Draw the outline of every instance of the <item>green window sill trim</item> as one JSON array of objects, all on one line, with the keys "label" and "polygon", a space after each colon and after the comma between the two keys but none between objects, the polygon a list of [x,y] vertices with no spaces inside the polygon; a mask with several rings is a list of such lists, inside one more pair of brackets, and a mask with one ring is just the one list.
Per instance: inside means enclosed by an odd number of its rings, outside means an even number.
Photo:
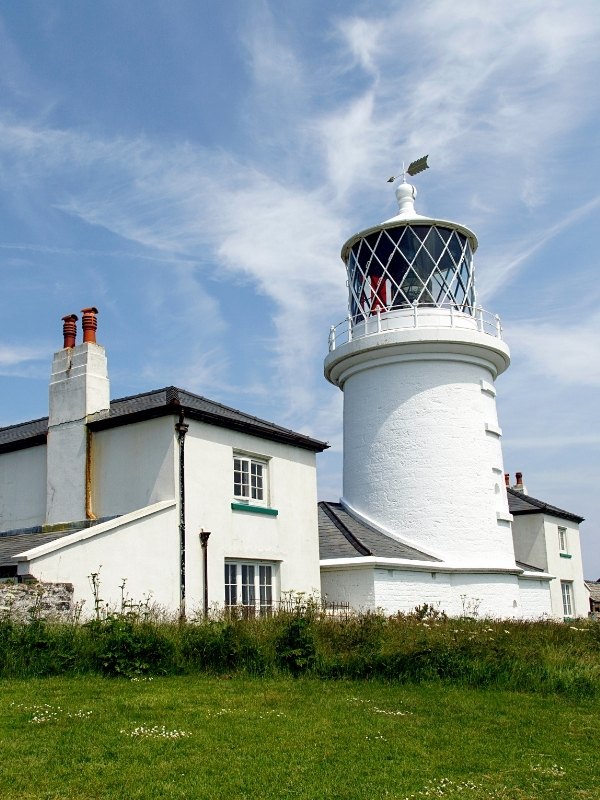
[{"label": "green window sill trim", "polygon": [[262,506],[251,505],[243,503],[231,502],[231,510],[265,515],[270,516],[278,516],[279,510]]},{"label": "green window sill trim", "polygon": [[563,553],[562,552],[559,554],[561,558],[568,558],[568,559],[572,558],[572,556],[571,554]]}]

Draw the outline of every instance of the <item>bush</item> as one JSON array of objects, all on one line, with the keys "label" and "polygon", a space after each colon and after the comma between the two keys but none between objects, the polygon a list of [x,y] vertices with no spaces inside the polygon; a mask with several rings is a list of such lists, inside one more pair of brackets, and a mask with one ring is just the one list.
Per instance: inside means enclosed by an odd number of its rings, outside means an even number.
[{"label": "bush", "polygon": [[174,648],[172,642],[163,635],[157,625],[149,622],[142,622],[128,616],[115,615],[99,620],[95,620],[86,624],[90,634],[92,665],[102,674],[110,676],[131,677],[136,675],[157,674],[167,674],[174,671]]},{"label": "bush", "polygon": [[310,671],[314,665],[316,648],[313,632],[311,628],[311,616],[296,614],[290,617],[282,614],[283,624],[275,640],[276,659],[279,666],[296,677],[303,673]]}]

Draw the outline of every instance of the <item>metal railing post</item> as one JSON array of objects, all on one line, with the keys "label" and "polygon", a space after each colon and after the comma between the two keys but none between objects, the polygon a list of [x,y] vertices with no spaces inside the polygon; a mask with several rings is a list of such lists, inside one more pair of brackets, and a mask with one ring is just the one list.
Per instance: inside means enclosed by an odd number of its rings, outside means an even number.
[{"label": "metal railing post", "polygon": [[377,310],[377,333],[381,333],[381,312],[379,307]]},{"label": "metal railing post", "polygon": [[335,348],[335,343],[336,345],[335,338],[335,326],[332,325],[330,328],[329,337],[329,352],[331,352],[336,349]]},{"label": "metal railing post", "polygon": [[484,332],[483,311],[482,307],[478,307],[477,310],[477,323],[478,329],[480,332]]},{"label": "metal railing post", "polygon": [[502,338],[502,330],[501,323],[499,315],[495,314],[496,324],[496,330],[497,336],[498,338]]},{"label": "metal railing post", "polygon": [[413,304],[413,327],[416,328],[418,327],[417,305],[415,301]]},{"label": "metal railing post", "polygon": [[351,315],[348,315],[347,319],[348,325],[348,342],[352,342],[352,319]]}]

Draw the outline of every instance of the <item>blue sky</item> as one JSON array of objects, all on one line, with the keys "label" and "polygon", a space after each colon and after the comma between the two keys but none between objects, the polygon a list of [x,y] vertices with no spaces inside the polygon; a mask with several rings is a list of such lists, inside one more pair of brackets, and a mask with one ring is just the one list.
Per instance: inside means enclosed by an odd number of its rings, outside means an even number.
[{"label": "blue sky", "polygon": [[500,314],[514,362],[497,383],[506,471],[523,471],[530,494],[582,515],[586,577],[600,578],[600,424],[600,291],[597,246],[599,223],[600,16],[596,1],[449,2],[258,1],[127,0],[30,2],[0,3],[0,426],[45,415],[51,353],[61,345],[61,317],[89,305],[99,306],[99,341],[107,347],[113,398],[174,384],[331,442],[319,465],[321,498],[337,500],[341,490],[341,393],[321,377],[329,327],[346,315],[345,273],[338,252],[349,235],[395,214],[395,199],[387,179],[402,163],[429,152],[431,169],[417,178],[419,212],[462,222],[476,232],[480,243],[476,258],[479,298],[485,308]]}]

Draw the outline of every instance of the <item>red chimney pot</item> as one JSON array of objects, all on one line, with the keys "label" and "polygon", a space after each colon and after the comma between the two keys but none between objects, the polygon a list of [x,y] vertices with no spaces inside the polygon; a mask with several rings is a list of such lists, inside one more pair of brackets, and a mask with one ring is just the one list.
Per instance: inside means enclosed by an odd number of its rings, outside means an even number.
[{"label": "red chimney pot", "polygon": [[509,473],[505,473],[504,475],[505,485],[508,487],[510,487],[510,475]]},{"label": "red chimney pot", "polygon": [[71,314],[62,317],[63,323],[63,333],[64,341],[63,348],[73,348],[76,343],[77,325],[76,325],[78,318],[76,314]]},{"label": "red chimney pot", "polygon": [[82,309],[83,343],[96,343],[97,320],[96,315],[99,313],[97,308],[92,307]]},{"label": "red chimney pot", "polygon": [[521,485],[523,482],[523,477],[522,472],[516,472],[516,483],[517,485]]}]

